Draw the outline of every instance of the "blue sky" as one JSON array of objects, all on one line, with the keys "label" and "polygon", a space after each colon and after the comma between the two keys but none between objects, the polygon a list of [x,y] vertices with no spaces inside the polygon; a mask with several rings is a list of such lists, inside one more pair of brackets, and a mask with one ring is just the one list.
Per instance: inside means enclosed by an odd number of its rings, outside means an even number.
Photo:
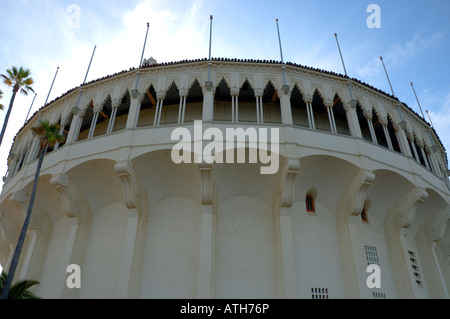
[{"label": "blue sky", "polygon": [[[450,18],[450,0],[417,1],[345,0],[340,1],[324,0],[269,1],[161,0],[101,1],[3,0],[0,17],[0,74],[13,65],[30,68],[35,82],[36,97],[31,114],[43,106],[58,65],[60,69],[48,101],[50,101],[82,83],[95,45],[96,51],[87,81],[138,66],[142,51],[147,21],[150,25],[145,57],[153,57],[159,62],[164,62],[208,57],[210,15],[214,15],[213,24],[212,56],[217,57],[280,60],[275,18],[279,19],[284,61],[314,67],[344,74],[334,36],[337,32],[349,77],[356,78],[386,92],[391,93],[379,56],[383,56],[396,96],[420,114],[410,83],[413,82],[423,110],[428,110],[435,128],[446,149],[450,150]],[[34,96],[17,96],[6,135],[0,150],[0,175],[4,177],[6,161],[13,138],[23,124]],[[367,19],[372,13],[365,10],[371,3],[380,6],[381,28],[368,28]],[[0,103],[7,107],[11,96],[11,89],[0,83],[4,95]],[[0,111],[0,123],[3,123],[5,111]]]}]

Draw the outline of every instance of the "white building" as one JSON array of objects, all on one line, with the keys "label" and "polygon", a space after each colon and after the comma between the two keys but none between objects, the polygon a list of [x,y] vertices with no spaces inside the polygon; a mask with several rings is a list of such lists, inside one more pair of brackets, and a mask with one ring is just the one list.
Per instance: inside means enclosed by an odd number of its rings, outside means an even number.
[{"label": "white building", "polygon": [[[15,279],[39,279],[36,295],[45,298],[449,298],[450,294],[450,194],[446,153],[435,131],[416,113],[395,98],[356,80],[325,71],[271,61],[213,59],[149,65],[103,78],[74,89],[39,110],[17,134],[9,158],[9,168],[0,198],[0,258],[3,268],[8,269],[25,215],[36,169],[39,145],[31,130],[41,118],[61,125],[68,140],[62,145],[58,145],[45,156],[32,217]],[[274,174],[260,174],[261,163],[173,163],[171,150],[179,142],[170,138],[176,128],[184,127],[194,134],[194,120],[202,120],[203,130],[208,128],[279,129],[279,170]],[[70,264],[80,265],[81,288],[69,289],[66,284]],[[380,288],[367,286],[368,265],[380,266]]]}]

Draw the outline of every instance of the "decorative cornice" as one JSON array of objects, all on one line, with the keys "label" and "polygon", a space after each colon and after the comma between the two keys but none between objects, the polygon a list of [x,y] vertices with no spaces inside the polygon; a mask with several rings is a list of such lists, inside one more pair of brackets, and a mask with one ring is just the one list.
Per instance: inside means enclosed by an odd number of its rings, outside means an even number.
[{"label": "decorative cornice", "polygon": [[68,175],[62,173],[55,175],[51,178],[50,183],[59,193],[61,195],[64,211],[67,216],[71,218],[76,217],[80,217],[84,214],[85,210],[85,201],[81,193],[75,185],[70,179]]},{"label": "decorative cornice", "polygon": [[357,216],[362,212],[364,205],[365,195],[368,189],[373,183],[375,179],[375,175],[371,172],[366,170],[360,170],[348,186],[344,195],[340,200],[341,210],[343,214]]},{"label": "decorative cornice", "polygon": [[286,159],[284,164],[283,171],[280,184],[281,190],[280,203],[279,203],[281,207],[291,207],[292,205],[294,195],[295,183],[295,179],[299,171],[300,165],[299,160],[293,159]]},{"label": "decorative cornice", "polygon": [[427,239],[437,242],[441,241],[444,237],[447,227],[448,220],[450,219],[450,207],[447,207],[442,210],[436,214],[425,224],[424,228]]},{"label": "decorative cornice", "polygon": [[420,187],[416,187],[412,189],[400,200],[397,203],[390,213],[392,216],[394,225],[398,227],[409,228],[413,223],[415,218],[415,214],[417,210],[417,206],[421,203],[428,197],[428,193],[424,189]]},{"label": "decorative cornice", "polygon": [[120,161],[115,164],[114,170],[117,175],[121,180],[123,189],[124,198],[127,208],[132,209],[140,209],[142,205],[142,196],[143,192],[138,179],[137,174],[131,161]]}]

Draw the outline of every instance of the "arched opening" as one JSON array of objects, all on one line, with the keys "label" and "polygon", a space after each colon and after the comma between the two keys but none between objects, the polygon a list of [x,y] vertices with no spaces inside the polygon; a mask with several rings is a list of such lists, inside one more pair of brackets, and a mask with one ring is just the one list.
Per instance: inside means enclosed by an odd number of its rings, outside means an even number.
[{"label": "arched opening", "polygon": [[162,124],[176,124],[178,120],[179,107],[180,101],[180,96],[179,91],[175,83],[176,82],[172,82],[167,92],[166,93],[161,111],[161,115],[159,123]]},{"label": "arched opening", "polygon": [[66,122],[61,122],[61,130],[60,128],[61,133],[64,137],[64,141],[58,146],[60,147],[64,146],[71,128],[71,124],[73,119],[73,113],[70,113],[69,116],[68,120],[64,121]]},{"label": "arched opening", "polygon": [[264,123],[282,123],[281,108],[280,99],[279,99],[277,90],[274,88],[273,84],[269,81],[266,86],[263,92],[262,100],[263,106],[263,114],[262,118]]},{"label": "arched opening", "polygon": [[425,167],[426,166],[425,161],[425,159],[422,152],[422,148],[419,145],[417,140],[417,136],[415,136],[414,139],[413,144],[414,142],[414,147],[416,148],[418,157],[418,161],[421,165]]},{"label": "arched opening", "polygon": [[125,129],[128,115],[131,103],[131,98],[129,90],[127,90],[120,100],[116,113],[113,127],[112,127],[111,131],[118,131],[124,129]]},{"label": "arched opening", "polygon": [[150,85],[146,92],[141,104],[138,121],[137,126],[144,126],[153,125],[156,111],[157,99],[156,92],[153,86],[154,85]]},{"label": "arched opening", "polygon": [[432,162],[430,158],[429,149],[430,148],[426,147],[425,141],[423,141],[424,149],[425,159],[428,165],[429,170],[433,172],[434,172],[434,168]]},{"label": "arched opening", "polygon": [[370,131],[369,125],[367,119],[364,115],[364,113],[360,104],[358,100],[356,107],[356,109],[358,120],[362,135],[363,138],[368,141],[373,142]]},{"label": "arched opening", "polygon": [[[93,135],[90,137],[93,137],[101,135],[106,134],[107,130],[107,127],[111,116],[112,110],[112,101],[110,96],[108,95],[106,99],[98,112],[96,123],[91,123],[95,126],[91,126],[91,130],[90,135]],[[95,117],[94,120],[95,122]]]},{"label": "arched opening", "polygon": [[388,114],[387,118],[388,120],[388,125],[387,127],[394,151],[401,153],[401,149],[393,123],[393,122],[390,115]]},{"label": "arched opening", "polygon": [[257,122],[256,103],[256,98],[253,89],[247,79],[245,81],[240,89],[238,99],[238,107],[237,111],[239,115],[237,119],[241,122]]},{"label": "arched opening", "polygon": [[313,96],[312,105],[312,106],[315,128],[319,130],[322,130],[331,132],[330,121],[329,122],[328,112],[323,99],[318,90],[316,88],[316,90]]},{"label": "arched opening", "polygon": [[305,202],[306,208],[306,212],[309,214],[315,215],[316,213],[315,200],[317,196],[317,190],[313,188],[308,191],[306,195]]},{"label": "arched opening", "polygon": [[91,100],[88,104],[84,113],[84,114],[80,128],[77,141],[81,141],[87,139],[91,125],[93,117],[94,117],[94,113],[93,109],[94,105],[93,101]]},{"label": "arched opening", "polygon": [[333,113],[334,120],[336,127],[337,133],[345,135],[351,135],[350,129],[348,123],[347,115],[342,102],[341,98],[336,94],[334,98],[332,111]]},{"label": "arched opening", "polygon": [[223,77],[216,89],[214,97],[214,121],[232,121],[232,100],[231,91],[226,82]]},{"label": "arched opening", "polygon": [[418,155],[416,151],[415,153],[414,144],[413,138],[415,137],[407,136],[408,144],[413,158],[417,161],[418,161]]},{"label": "arched opening", "polygon": [[202,120],[203,104],[203,91],[198,80],[196,78],[189,90],[186,100],[186,106],[185,113],[184,122],[192,122],[195,120]]},{"label": "arched opening", "polygon": [[307,111],[307,107],[302,94],[299,89],[297,85],[295,85],[291,93],[290,101],[291,105],[292,116],[293,124],[296,125],[305,127],[309,127],[309,124]]},{"label": "arched opening", "polygon": [[372,122],[377,140],[378,144],[384,147],[388,148],[388,145],[383,127],[376,112],[375,113],[375,109],[372,109]]}]

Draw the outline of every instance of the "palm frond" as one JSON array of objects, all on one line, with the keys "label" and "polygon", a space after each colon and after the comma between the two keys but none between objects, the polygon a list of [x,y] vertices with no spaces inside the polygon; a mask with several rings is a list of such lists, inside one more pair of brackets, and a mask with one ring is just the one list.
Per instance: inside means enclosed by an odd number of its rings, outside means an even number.
[{"label": "palm frond", "polygon": [[6,85],[21,89],[20,92],[25,95],[28,95],[29,90],[30,91],[34,92],[31,86],[34,82],[31,76],[31,71],[28,69],[24,69],[22,66],[18,68],[16,66],[12,66],[11,68],[6,70],[6,75],[1,73],[2,80]]},{"label": "palm frond", "polygon": [[3,74],[0,74],[1,78],[2,76],[3,82],[4,84],[8,86],[13,86],[12,81],[11,82],[10,78]]},{"label": "palm frond", "polygon": [[[19,280],[12,285],[9,291],[8,298],[9,299],[40,299],[40,298],[34,295],[30,290],[33,286],[38,285],[39,285],[39,282],[35,280]],[[3,270],[0,277],[0,292],[3,288],[5,283],[6,283],[7,275]]]},{"label": "palm frond", "polygon": [[65,137],[64,136],[59,134],[60,126],[61,125],[55,124],[51,124],[47,121],[40,121],[40,124],[37,126],[32,128],[32,130],[33,134],[37,135],[41,141],[41,145],[53,147],[56,143],[61,143],[65,141]]}]

